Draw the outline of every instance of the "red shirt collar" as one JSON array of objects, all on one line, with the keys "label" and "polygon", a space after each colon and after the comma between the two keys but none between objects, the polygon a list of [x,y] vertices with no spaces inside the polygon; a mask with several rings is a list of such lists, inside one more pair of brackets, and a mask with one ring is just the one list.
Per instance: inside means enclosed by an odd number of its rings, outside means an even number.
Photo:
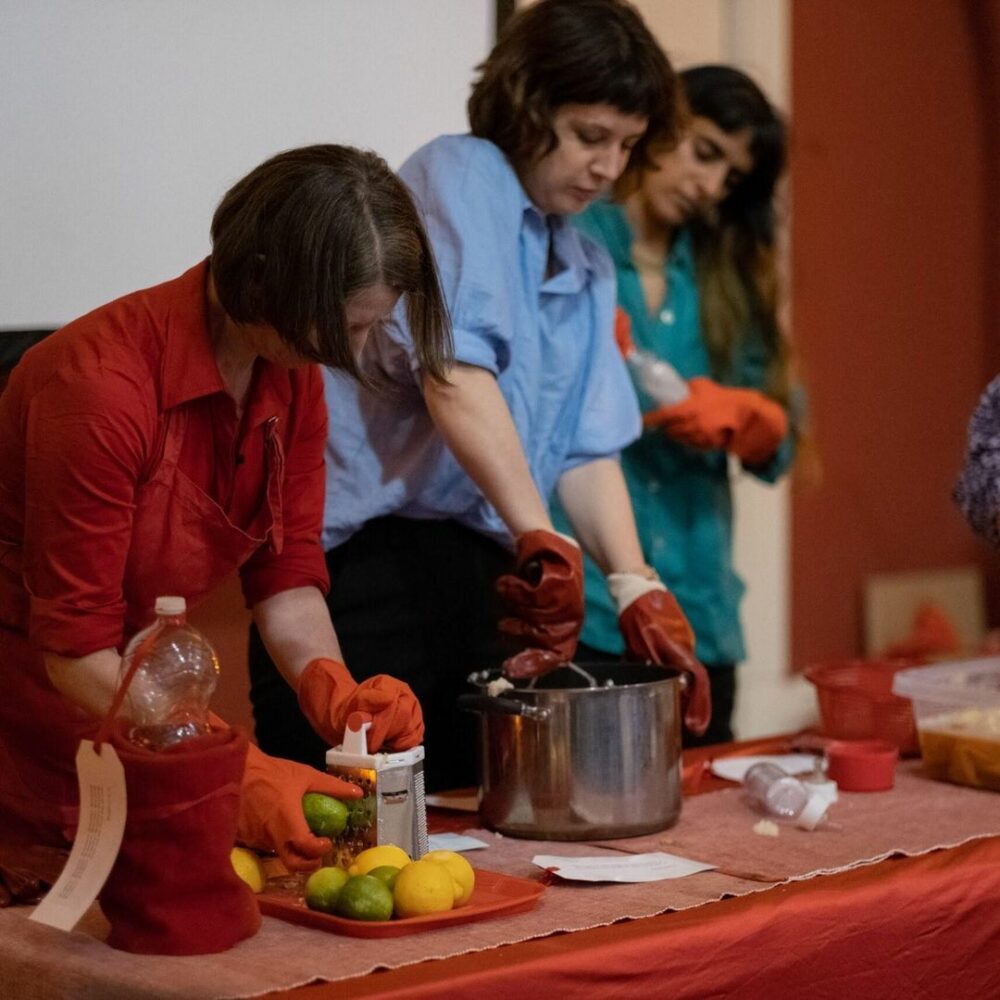
[{"label": "red shirt collar", "polygon": [[[162,399],[164,409],[173,408],[200,397],[227,391],[219,372],[211,342],[208,322],[206,285],[209,269],[208,257],[176,279],[161,286],[165,296],[166,328],[162,377]],[[273,415],[275,407],[285,410],[291,401],[292,394],[289,370],[266,361],[258,361],[258,369],[247,405],[250,427]]]}]

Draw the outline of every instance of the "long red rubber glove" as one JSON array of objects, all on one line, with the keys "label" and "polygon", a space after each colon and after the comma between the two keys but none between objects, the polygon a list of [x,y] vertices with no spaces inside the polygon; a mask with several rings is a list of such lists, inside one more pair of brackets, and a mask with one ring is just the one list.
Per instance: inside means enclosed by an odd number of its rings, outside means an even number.
[{"label": "long red rubber glove", "polygon": [[387,745],[398,750],[408,749],[421,743],[424,733],[422,709],[412,689],[404,683],[387,675],[378,675],[359,684],[352,678],[345,665],[332,659],[319,658],[310,662],[299,678],[298,704],[314,729],[331,747],[342,742],[348,716],[355,711],[367,712],[373,719],[367,734],[368,751],[375,752]]},{"label": "long red rubber glove", "polygon": [[499,622],[499,630],[523,641],[528,648],[507,660],[503,669],[508,676],[522,677],[536,676],[572,659],[576,649],[584,615],[583,578],[583,561],[580,547],[572,540],[555,532],[539,529],[517,536],[514,571],[499,578],[495,587],[510,614]]},{"label": "long red rubber glove", "polygon": [[774,455],[788,431],[788,417],[786,411],[776,402],[757,390],[722,386],[708,378],[696,377],[688,381],[690,395],[680,403],[660,408],[643,416],[644,426],[660,426],[671,438],[693,447],[705,450],[723,449],[735,455],[748,465],[761,465]]},{"label": "long red rubber glove", "polygon": [[[358,786],[305,765],[266,755],[252,742],[248,747],[247,760],[242,783],[236,839],[247,846],[262,850],[275,851],[289,871],[307,871],[319,867],[322,857],[333,848],[330,839],[313,836],[305,820],[301,797],[308,792],[318,792],[343,800],[358,799],[363,793]],[[209,721],[218,728],[229,728],[228,723],[211,712]]]},{"label": "long red rubber glove", "polygon": [[697,735],[704,733],[711,719],[711,691],[708,675],[704,667],[694,656],[694,634],[682,610],[673,595],[657,580],[647,580],[634,574],[609,574],[609,587],[619,607],[619,627],[625,642],[627,656],[635,660],[650,661],[659,666],[674,666],[688,676],[689,686],[684,711],[684,720],[687,727]]},{"label": "long red rubber glove", "polygon": [[318,792],[343,800],[358,799],[362,793],[358,786],[304,765],[279,758],[269,757],[251,743],[243,780],[237,835],[238,840],[249,847],[276,851],[289,871],[308,871],[319,867],[323,856],[333,848],[330,839],[315,836],[309,829],[304,817],[302,799],[307,792]]}]

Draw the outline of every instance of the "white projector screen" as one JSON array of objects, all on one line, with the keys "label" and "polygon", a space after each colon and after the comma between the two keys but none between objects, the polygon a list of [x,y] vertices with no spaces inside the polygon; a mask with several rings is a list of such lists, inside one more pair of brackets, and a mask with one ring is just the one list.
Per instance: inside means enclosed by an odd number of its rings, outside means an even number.
[{"label": "white projector screen", "polygon": [[210,217],[224,190],[259,162],[279,150],[316,142],[342,142],[376,150],[395,168],[421,144],[440,133],[466,130],[465,104],[474,70],[493,44],[494,0],[31,0],[0,0],[0,137],[0,328],[55,327],[118,295],[173,277],[207,253]]}]

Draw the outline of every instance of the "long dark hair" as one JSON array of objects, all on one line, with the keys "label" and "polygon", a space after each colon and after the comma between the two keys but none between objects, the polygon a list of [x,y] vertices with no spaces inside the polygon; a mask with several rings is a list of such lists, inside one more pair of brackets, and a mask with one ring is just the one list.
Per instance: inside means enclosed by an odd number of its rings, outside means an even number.
[{"label": "long dark hair", "polygon": [[553,150],[558,142],[552,123],[557,109],[566,104],[609,104],[624,114],[640,115],[648,119],[647,131],[633,149],[625,175],[649,164],[649,145],[674,145],[680,118],[678,81],[669,61],[634,8],[622,0],[541,0],[518,11],[506,24],[494,49],[478,69],[479,75],[467,104],[471,132],[496,144],[517,168]]},{"label": "long dark hair", "polygon": [[763,339],[770,356],[766,387],[769,394],[783,403],[788,403],[791,379],[789,346],[778,322],[779,288],[775,257],[776,218],[774,193],[786,163],[787,132],[782,118],[753,80],[732,66],[706,65],[684,70],[680,75],[691,115],[708,119],[728,134],[749,130],[753,167],[718,206],[714,220],[693,222],[692,227],[697,258],[704,332],[714,375],[722,377],[731,370],[739,345],[749,329],[755,329]]},{"label": "long dark hair", "polygon": [[226,313],[238,323],[266,322],[300,355],[345,371],[364,382],[351,349],[345,313],[346,299],[354,292],[382,283],[402,293],[419,365],[430,376],[444,379],[451,356],[450,326],[429,241],[408,189],[376,154],[340,145],[315,145],[282,152],[261,164],[226,193],[213,216],[211,270],[219,300]]}]

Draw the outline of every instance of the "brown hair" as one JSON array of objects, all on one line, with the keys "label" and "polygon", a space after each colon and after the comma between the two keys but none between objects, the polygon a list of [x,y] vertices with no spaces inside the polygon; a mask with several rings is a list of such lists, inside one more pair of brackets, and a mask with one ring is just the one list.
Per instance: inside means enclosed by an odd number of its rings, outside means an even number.
[{"label": "brown hair", "polygon": [[452,355],[450,328],[430,243],[408,190],[382,159],[370,152],[337,145],[317,145],[285,151],[264,162],[230,189],[219,204],[212,221],[211,271],[220,303],[230,317],[238,323],[267,323],[301,356],[343,370],[363,381],[347,336],[345,301],[354,292],[382,283],[404,294],[407,317],[419,365],[430,376],[443,379]]},{"label": "brown hair", "polygon": [[720,379],[730,372],[746,335],[752,330],[760,337],[768,356],[764,392],[793,411],[796,440],[795,485],[814,488],[823,474],[802,394],[801,360],[794,351],[781,318],[784,290],[778,266],[779,219],[776,210],[776,190],[787,163],[787,128],[782,118],[753,80],[736,68],[724,65],[706,65],[686,69],[680,75],[691,114],[708,119],[728,134],[749,130],[753,167],[718,206],[714,221],[697,221],[691,225],[696,256],[703,328],[713,374]]},{"label": "brown hair", "polygon": [[724,65],[704,65],[682,71],[681,79],[691,114],[708,119],[728,135],[749,129],[752,168],[718,206],[715,219],[708,223],[697,220],[691,225],[698,259],[701,308],[706,343],[715,377],[724,377],[730,369],[742,340],[751,329],[758,333],[768,353],[767,393],[788,406],[791,388],[791,361],[789,344],[778,320],[780,291],[775,256],[776,221],[775,190],[786,163],[787,134],[782,118],[753,80],[735,67]]},{"label": "brown hair", "polygon": [[467,107],[472,134],[495,143],[517,168],[554,149],[558,141],[552,126],[555,113],[564,104],[609,104],[623,113],[647,117],[647,131],[634,148],[624,175],[629,177],[640,167],[649,165],[649,145],[668,146],[675,143],[680,113],[679,87],[671,65],[635,9],[623,0],[541,0],[517,12],[507,23],[494,49],[481,65]]}]

